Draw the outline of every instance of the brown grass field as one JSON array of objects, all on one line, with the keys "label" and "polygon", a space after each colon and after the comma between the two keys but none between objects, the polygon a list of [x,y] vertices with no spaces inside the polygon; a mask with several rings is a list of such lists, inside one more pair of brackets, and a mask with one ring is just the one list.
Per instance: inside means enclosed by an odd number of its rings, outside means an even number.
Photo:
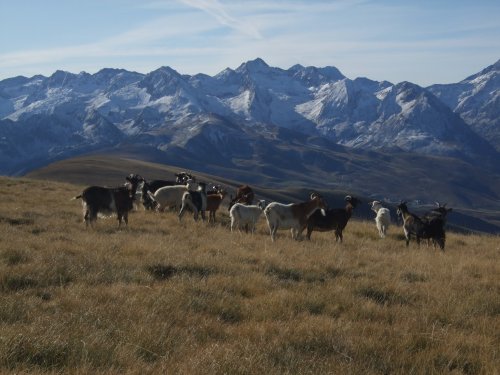
[{"label": "brown grass field", "polygon": [[82,186],[27,179],[0,178],[3,195],[0,212],[0,373],[143,374],[498,374],[500,369],[500,242],[497,236],[448,234],[445,253],[426,246],[405,248],[401,227],[393,226],[387,239],[379,239],[373,222],[350,221],[344,233],[344,244],[335,244],[333,233],[313,233],[311,241],[293,242],[288,231],[281,232],[276,243],[271,243],[263,217],[255,235],[229,232],[226,210],[218,214],[219,224],[211,225],[186,217],[181,224],[173,213],[132,212],[128,228],[118,229],[116,219],[99,219],[94,229],[86,229],[82,221],[81,202],[69,199],[81,192]]}]

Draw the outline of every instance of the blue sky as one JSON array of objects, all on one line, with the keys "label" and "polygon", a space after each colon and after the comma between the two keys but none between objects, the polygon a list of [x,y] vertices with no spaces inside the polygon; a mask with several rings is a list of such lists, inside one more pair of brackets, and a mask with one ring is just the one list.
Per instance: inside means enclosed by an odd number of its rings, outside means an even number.
[{"label": "blue sky", "polygon": [[500,59],[500,0],[421,0],[417,1],[391,0],[245,0],[60,0],[0,0],[0,79],[21,75],[30,76],[37,74],[50,75],[58,69],[76,73],[83,71],[94,73],[105,67],[119,68],[146,73],[163,66],[169,66],[183,74],[205,73],[213,76],[227,67],[236,68],[243,62],[260,57],[270,65],[286,69],[295,64],[336,67],[349,78],[363,76],[376,80],[387,80],[395,83],[407,80],[424,86],[436,83],[457,82]]}]

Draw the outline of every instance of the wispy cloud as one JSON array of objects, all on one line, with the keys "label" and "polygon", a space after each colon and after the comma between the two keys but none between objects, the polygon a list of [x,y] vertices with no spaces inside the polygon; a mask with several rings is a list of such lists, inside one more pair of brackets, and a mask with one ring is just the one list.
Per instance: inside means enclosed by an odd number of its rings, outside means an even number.
[{"label": "wispy cloud", "polygon": [[219,1],[215,0],[179,0],[184,4],[193,8],[199,9],[212,16],[221,24],[251,37],[258,39],[262,39],[262,36],[258,29],[248,22],[241,19],[238,19],[230,15]]},{"label": "wispy cloud", "polygon": [[[181,48],[173,46],[163,47],[153,42],[166,41],[184,38],[189,34],[196,35],[210,30],[210,26],[202,23],[197,23],[186,28],[185,21],[176,20],[175,17],[162,17],[146,23],[140,27],[91,43],[53,48],[22,50],[0,54],[0,68],[45,63],[52,61],[56,63],[63,60],[81,58],[97,58],[123,56],[143,56],[164,54],[173,56],[181,50],[187,52],[195,49],[188,46]],[[200,50],[207,49],[203,46]]]}]

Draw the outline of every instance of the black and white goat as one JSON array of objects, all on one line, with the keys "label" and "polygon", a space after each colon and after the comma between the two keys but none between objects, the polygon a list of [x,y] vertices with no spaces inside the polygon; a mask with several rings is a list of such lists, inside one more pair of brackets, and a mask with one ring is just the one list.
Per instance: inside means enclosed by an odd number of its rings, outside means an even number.
[{"label": "black and white goat", "polygon": [[193,212],[195,222],[198,220],[198,215],[201,211],[202,220],[205,221],[205,212],[207,208],[207,204],[206,185],[204,182],[200,182],[196,191],[189,190],[183,194],[182,199],[182,205],[178,216],[180,222],[187,208],[191,209]]},{"label": "black and white goat", "polygon": [[445,221],[442,216],[437,216],[433,218],[422,219],[409,211],[405,201],[403,201],[397,206],[398,210],[397,212],[403,219],[403,228],[406,241],[406,245],[408,248],[411,237],[414,236],[418,246],[420,243],[421,239],[431,239],[439,245],[440,249],[444,251],[445,243],[445,233],[444,229]]},{"label": "black and white goat", "polygon": [[190,173],[184,172],[180,172],[175,174],[176,178],[176,184],[185,184],[189,181],[191,181],[196,182],[196,178],[192,175]]},{"label": "black and white goat", "polygon": [[327,209],[324,216],[317,212],[310,216],[307,222],[307,239],[310,239],[313,230],[322,232],[335,230],[336,241],[343,242],[343,231],[352,215],[352,211],[360,202],[358,199],[349,195],[345,197],[346,204],[345,208]]},{"label": "black and white goat", "polygon": [[82,199],[83,211],[83,217],[87,227],[93,224],[97,219],[98,214],[107,216],[116,213],[119,224],[120,227],[123,220],[127,226],[128,222],[128,212],[132,210],[137,187],[137,184],[130,184],[126,186],[111,188],[96,186],[91,186],[83,190],[83,193],[71,199]]}]

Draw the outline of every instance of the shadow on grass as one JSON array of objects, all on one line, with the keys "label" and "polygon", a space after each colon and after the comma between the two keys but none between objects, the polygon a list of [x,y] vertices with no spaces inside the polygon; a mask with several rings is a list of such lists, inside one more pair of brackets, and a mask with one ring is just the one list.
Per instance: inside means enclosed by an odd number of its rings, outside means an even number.
[{"label": "shadow on grass", "polygon": [[365,287],[358,290],[358,295],[365,298],[369,299],[380,305],[407,305],[411,303],[410,298],[400,295],[392,291],[379,289],[372,287]]},{"label": "shadow on grass", "polygon": [[159,264],[155,265],[149,266],[146,269],[149,274],[156,280],[160,281],[169,279],[175,275],[186,275],[192,277],[196,277],[205,278],[218,272],[213,268],[197,265],[190,265],[178,266]]}]

